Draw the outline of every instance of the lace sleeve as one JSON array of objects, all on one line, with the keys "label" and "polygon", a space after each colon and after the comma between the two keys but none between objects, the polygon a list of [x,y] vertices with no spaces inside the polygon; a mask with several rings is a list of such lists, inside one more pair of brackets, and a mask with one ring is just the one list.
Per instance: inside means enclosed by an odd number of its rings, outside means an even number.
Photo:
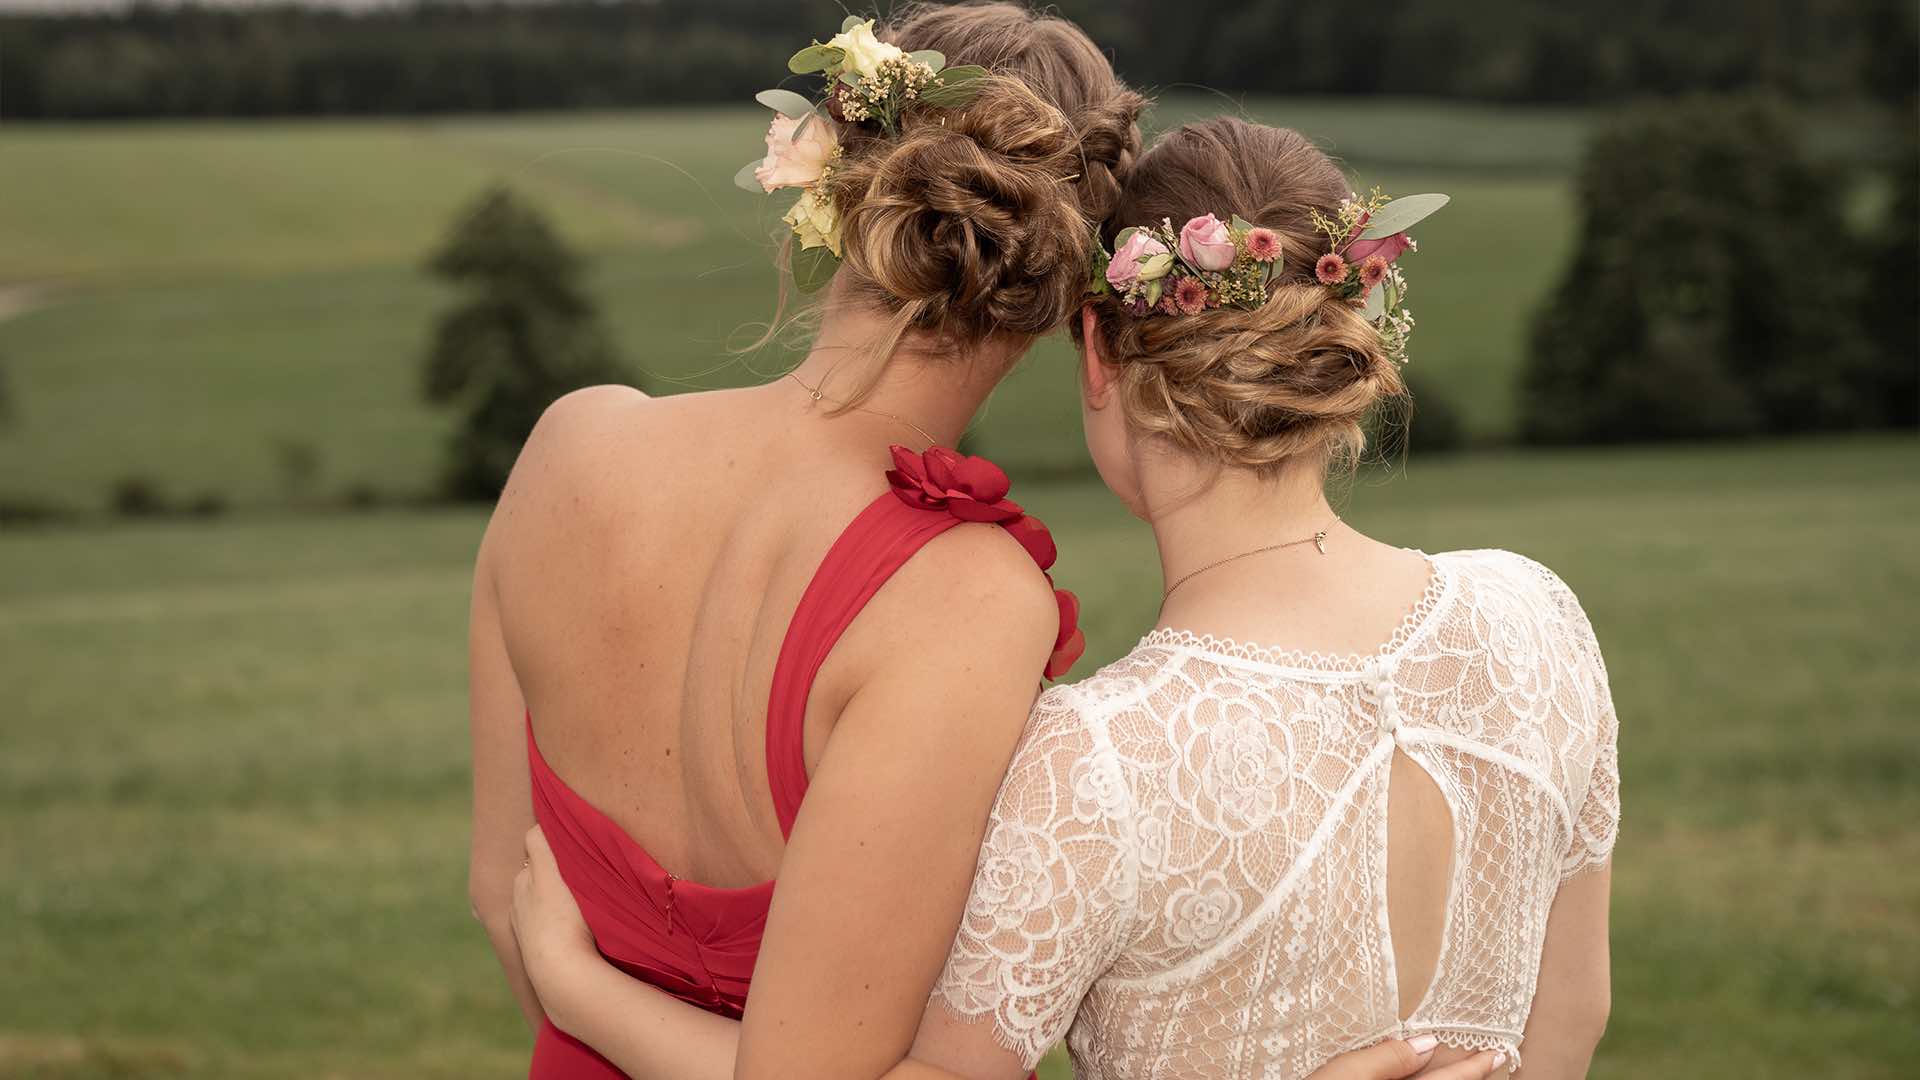
[{"label": "lace sleeve", "polygon": [[955,1015],[973,1022],[990,1020],[997,1043],[1018,1055],[1028,1070],[1064,1035],[1089,987],[1116,956],[1132,914],[1138,871],[1126,824],[1131,801],[1121,763],[1110,742],[1075,707],[1071,688],[1062,687],[1042,696],[996,801],[959,931],[933,997]]},{"label": "lace sleeve", "polygon": [[1592,734],[1593,760],[1584,795],[1575,813],[1572,840],[1562,862],[1562,881],[1585,869],[1603,866],[1609,861],[1617,834],[1620,815],[1620,787],[1617,750],[1618,724],[1605,664],[1588,618],[1570,589],[1556,579],[1555,599],[1572,634],[1575,653],[1575,668],[1594,723]]}]

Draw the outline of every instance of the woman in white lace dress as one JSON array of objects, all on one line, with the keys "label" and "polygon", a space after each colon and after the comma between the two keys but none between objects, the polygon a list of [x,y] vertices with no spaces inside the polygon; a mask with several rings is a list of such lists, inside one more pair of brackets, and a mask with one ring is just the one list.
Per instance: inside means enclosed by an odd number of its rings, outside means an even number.
[{"label": "woman in white lace dress", "polygon": [[[1115,257],[1109,292],[1083,315],[1087,440],[1104,479],[1155,531],[1168,589],[1159,624],[1132,652],[1083,682],[1044,694],[995,807],[967,912],[915,1052],[981,1076],[1012,1076],[1065,1035],[1080,1077],[1302,1077],[1340,1051],[1395,1035],[1433,1035],[1456,1053],[1494,1049],[1529,1078],[1583,1077],[1608,1012],[1607,870],[1618,814],[1615,720],[1600,652],[1575,595],[1544,566],[1503,550],[1426,555],[1373,541],[1340,522],[1322,492],[1327,463],[1349,460],[1375,402],[1403,394],[1392,341],[1367,319],[1325,254],[1359,232],[1339,223],[1346,183],[1334,165],[1298,133],[1223,118],[1170,133],[1140,160],[1116,219],[1122,225],[1237,215],[1280,243],[1282,267],[1262,303],[1136,314],[1141,258]],[[1201,222],[1168,239],[1181,257],[1158,291],[1171,297],[1208,242],[1231,241]],[[1398,256],[1402,237],[1342,248],[1343,263]],[[984,1028],[1001,1053],[982,1051]]]},{"label": "woman in white lace dress", "polygon": [[[1395,356],[1406,345],[1397,302],[1375,320],[1358,290],[1405,286],[1387,264],[1407,248],[1402,235],[1364,238],[1340,171],[1298,133],[1222,119],[1173,131],[1140,160],[1105,239],[1122,242],[1080,324],[1088,443],[1104,480],[1156,533],[1167,591],[1158,629],[1090,679],[1043,694],[994,807],[963,921],[902,1075],[1019,1078],[1064,1036],[1081,1079],[1365,1076],[1354,1047],[1438,1049],[1430,1065],[1477,1076],[1521,1067],[1530,1080],[1584,1076],[1608,1009],[1607,872],[1618,813],[1615,722],[1600,654],[1575,596],[1546,568],[1503,550],[1424,555],[1369,539],[1338,520],[1323,483],[1361,448],[1363,418],[1403,392]],[[583,955],[568,901],[535,837],[517,916],[539,953]],[[534,975],[559,987],[581,961],[556,959]],[[1115,226],[1164,223],[1163,241],[1141,242]],[[1236,303],[1231,282],[1247,272],[1258,287]],[[665,1026],[631,1038],[672,1038]]]}]

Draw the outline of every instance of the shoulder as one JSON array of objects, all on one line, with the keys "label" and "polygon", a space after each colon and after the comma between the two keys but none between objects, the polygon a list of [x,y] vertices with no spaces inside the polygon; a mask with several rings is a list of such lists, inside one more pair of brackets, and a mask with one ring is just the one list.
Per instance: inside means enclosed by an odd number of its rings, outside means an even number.
[{"label": "shoulder", "polygon": [[586,435],[618,425],[630,425],[637,411],[653,404],[654,400],[638,389],[624,385],[604,384],[574,390],[556,399],[544,410],[528,440],[528,449],[567,445]]},{"label": "shoulder", "polygon": [[1525,612],[1544,626],[1556,653],[1566,662],[1586,667],[1598,680],[1604,690],[1606,679],[1605,666],[1592,622],[1574,590],[1556,572],[1530,557],[1497,548],[1446,553],[1435,557],[1454,571],[1468,594],[1466,607],[1490,619],[1499,619],[1514,611]]},{"label": "shoulder", "polygon": [[1479,549],[1443,553],[1434,558],[1469,584],[1495,588],[1523,599],[1549,606],[1561,614],[1578,616],[1581,623],[1586,623],[1584,611],[1571,587],[1554,571],[1528,556],[1502,549]]},{"label": "shoulder", "polygon": [[657,404],[643,392],[628,386],[607,384],[581,388],[561,396],[545,408],[523,445],[507,485],[507,496],[526,486],[531,474],[537,471],[543,482],[549,482],[564,474],[565,467],[592,459],[597,449],[606,449],[609,434],[634,430],[636,415]]},{"label": "shoulder", "polygon": [[969,521],[952,527],[930,541],[895,573],[882,595],[899,617],[922,626],[928,633],[953,634],[951,641],[990,648],[1037,649],[1042,663],[1052,646],[1061,619],[1052,584],[1021,544],[999,525]]}]

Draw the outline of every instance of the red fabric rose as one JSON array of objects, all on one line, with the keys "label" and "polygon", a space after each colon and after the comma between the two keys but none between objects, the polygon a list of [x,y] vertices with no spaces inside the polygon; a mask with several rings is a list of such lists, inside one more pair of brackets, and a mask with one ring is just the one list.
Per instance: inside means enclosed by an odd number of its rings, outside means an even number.
[{"label": "red fabric rose", "polygon": [[1054,648],[1044,671],[1045,677],[1050,680],[1057,679],[1071,669],[1085,651],[1085,638],[1078,625],[1079,603],[1076,596],[1071,591],[1055,588],[1054,593],[1059,610],[1059,627]]},{"label": "red fabric rose", "polygon": [[1027,550],[1042,571],[1050,570],[1057,560],[1057,549],[1049,531],[1040,520],[1029,514],[1002,524],[1003,528]]},{"label": "red fabric rose", "polygon": [[[1044,573],[1057,561],[1057,547],[1042,521],[1024,513],[1019,505],[1006,498],[1011,484],[1003,470],[984,458],[963,455],[936,445],[920,455],[898,444],[890,449],[895,467],[886,473],[894,495],[914,509],[947,513],[960,520],[998,524],[1023,547]],[[1066,673],[1085,651],[1085,640],[1078,626],[1079,602],[1070,591],[1055,588],[1054,593],[1059,612],[1059,628],[1044,674],[1050,680]]]},{"label": "red fabric rose", "polygon": [[1000,468],[984,458],[963,455],[938,445],[919,455],[897,444],[891,448],[895,468],[886,474],[896,496],[916,509],[943,510],[965,521],[1004,523],[1023,516],[1023,509],[1005,497],[1010,489],[1010,480]]}]

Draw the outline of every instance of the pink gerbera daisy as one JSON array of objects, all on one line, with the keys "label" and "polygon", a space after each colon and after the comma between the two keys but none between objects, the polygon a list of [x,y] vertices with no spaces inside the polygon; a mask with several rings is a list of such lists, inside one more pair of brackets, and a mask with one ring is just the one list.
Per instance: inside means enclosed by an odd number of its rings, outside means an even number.
[{"label": "pink gerbera daisy", "polygon": [[1171,295],[1176,306],[1183,312],[1190,315],[1197,314],[1205,310],[1208,305],[1208,290],[1205,284],[1196,278],[1182,277],[1176,281]]},{"label": "pink gerbera daisy", "polygon": [[1277,234],[1270,229],[1262,227],[1255,227],[1249,231],[1246,237],[1247,254],[1257,262],[1272,262],[1279,258],[1281,251],[1281,241]]},{"label": "pink gerbera daisy", "polygon": [[1330,252],[1317,259],[1315,266],[1315,276],[1320,283],[1330,286],[1340,284],[1347,276],[1347,264],[1338,254]]},{"label": "pink gerbera daisy", "polygon": [[1360,280],[1365,288],[1370,289],[1381,282],[1387,275],[1388,265],[1387,261],[1379,255],[1371,255],[1364,259],[1360,267]]}]

